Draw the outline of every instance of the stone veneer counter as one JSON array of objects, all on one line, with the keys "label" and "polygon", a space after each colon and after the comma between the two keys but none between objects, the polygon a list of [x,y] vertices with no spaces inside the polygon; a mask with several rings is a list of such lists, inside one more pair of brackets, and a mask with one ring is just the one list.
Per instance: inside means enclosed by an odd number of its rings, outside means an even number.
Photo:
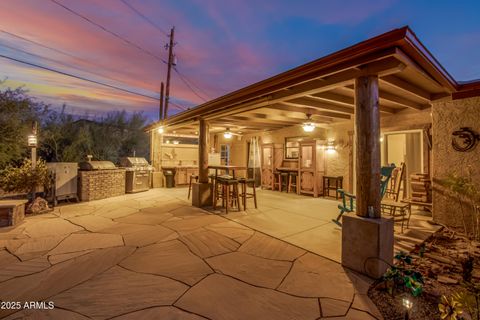
[{"label": "stone veneer counter", "polygon": [[125,195],[125,185],[126,173],[125,169],[113,169],[111,170],[79,171],[78,178],[78,192],[80,201],[89,201],[103,199],[116,196]]}]

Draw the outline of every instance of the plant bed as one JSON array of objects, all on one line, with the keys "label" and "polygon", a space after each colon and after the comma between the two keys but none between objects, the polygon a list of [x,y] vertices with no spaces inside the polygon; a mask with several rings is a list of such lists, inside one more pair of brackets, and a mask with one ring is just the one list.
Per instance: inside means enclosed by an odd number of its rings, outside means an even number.
[{"label": "plant bed", "polygon": [[406,308],[405,304],[406,300],[412,303],[408,319],[477,319],[480,288],[480,243],[469,239],[451,229],[444,228],[435,234],[410,254],[397,254],[394,266],[385,274],[384,278],[377,281],[369,288],[368,295],[377,306],[385,319],[405,319]]}]

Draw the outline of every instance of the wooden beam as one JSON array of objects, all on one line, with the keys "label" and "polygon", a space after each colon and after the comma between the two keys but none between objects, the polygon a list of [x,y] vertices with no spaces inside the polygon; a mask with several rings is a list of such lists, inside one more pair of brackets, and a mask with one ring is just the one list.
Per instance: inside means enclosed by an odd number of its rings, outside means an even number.
[{"label": "wooden beam", "polygon": [[330,104],[320,100],[310,97],[302,97],[282,102],[281,103],[285,105],[306,107],[313,108],[318,110],[333,111],[339,112],[347,114],[354,114],[353,103],[353,98],[352,103],[350,107]]},{"label": "wooden beam", "polygon": [[321,111],[317,109],[313,108],[294,106],[281,103],[280,103],[270,106],[266,107],[266,108],[274,110],[279,110],[299,113],[306,114],[316,115],[329,117],[343,119],[351,119],[350,115],[342,113],[338,113],[325,111]]},{"label": "wooden beam", "polygon": [[380,186],[380,120],[378,92],[378,76],[363,76],[356,79],[355,84],[355,106],[356,110],[355,115],[356,137],[356,191],[357,195],[356,202],[356,214],[361,217],[380,218],[381,214],[380,201],[381,203]]},{"label": "wooden beam", "polygon": [[[397,109],[383,105],[380,105],[379,107],[381,112],[391,114],[393,114],[403,109]],[[342,89],[353,91],[355,90],[353,85],[349,85],[347,86],[346,86]],[[387,100],[389,99],[384,99]]]},{"label": "wooden beam", "polygon": [[331,92],[321,92],[323,93],[319,93],[312,95],[312,96],[323,101],[336,103],[349,106],[353,106],[354,104],[354,98],[349,96],[342,95]]},{"label": "wooden beam", "polygon": [[255,123],[260,123],[278,125],[295,125],[301,123],[306,120],[303,120],[299,119],[296,121],[283,120],[268,118],[262,118],[246,116],[229,116],[231,117],[225,119],[229,119],[241,121],[245,121]]},{"label": "wooden beam", "polygon": [[380,77],[380,81],[385,83],[398,89],[409,94],[413,95],[418,98],[423,100],[426,102],[430,103],[431,99],[430,93],[416,86],[411,83],[399,78],[399,77],[393,75],[389,75],[381,78]]},{"label": "wooden beam", "polygon": [[380,91],[379,94],[379,98],[385,100],[386,100],[399,105],[417,110],[423,110],[428,108],[431,106],[428,104],[419,104],[417,103],[400,96],[395,95],[385,91]]}]

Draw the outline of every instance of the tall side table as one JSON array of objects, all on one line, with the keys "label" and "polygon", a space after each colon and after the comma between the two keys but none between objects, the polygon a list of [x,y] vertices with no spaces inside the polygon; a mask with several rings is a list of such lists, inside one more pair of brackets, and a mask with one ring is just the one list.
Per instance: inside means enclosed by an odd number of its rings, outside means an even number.
[{"label": "tall side table", "polygon": [[339,195],[337,190],[343,188],[343,176],[323,176],[323,195],[324,197],[329,196],[330,198],[330,190],[335,190],[335,199],[339,199],[338,198]]}]

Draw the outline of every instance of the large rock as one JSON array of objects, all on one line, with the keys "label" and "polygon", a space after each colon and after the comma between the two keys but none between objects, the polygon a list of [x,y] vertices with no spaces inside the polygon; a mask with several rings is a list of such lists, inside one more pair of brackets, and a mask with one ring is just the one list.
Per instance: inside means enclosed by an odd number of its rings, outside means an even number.
[{"label": "large rock", "polygon": [[160,305],[167,305],[171,304],[190,287],[178,282],[164,277],[137,273],[129,271],[119,267],[115,267],[83,283],[52,298],[56,305],[64,309],[73,310],[93,318],[108,318],[138,310]]},{"label": "large rock", "polygon": [[260,288],[246,284],[242,282],[223,275],[213,274],[203,280],[191,289],[174,304],[185,310],[200,314],[211,319],[220,320],[268,319],[283,320],[299,319],[306,320],[319,318],[320,314],[318,299],[295,297],[269,289]]}]

